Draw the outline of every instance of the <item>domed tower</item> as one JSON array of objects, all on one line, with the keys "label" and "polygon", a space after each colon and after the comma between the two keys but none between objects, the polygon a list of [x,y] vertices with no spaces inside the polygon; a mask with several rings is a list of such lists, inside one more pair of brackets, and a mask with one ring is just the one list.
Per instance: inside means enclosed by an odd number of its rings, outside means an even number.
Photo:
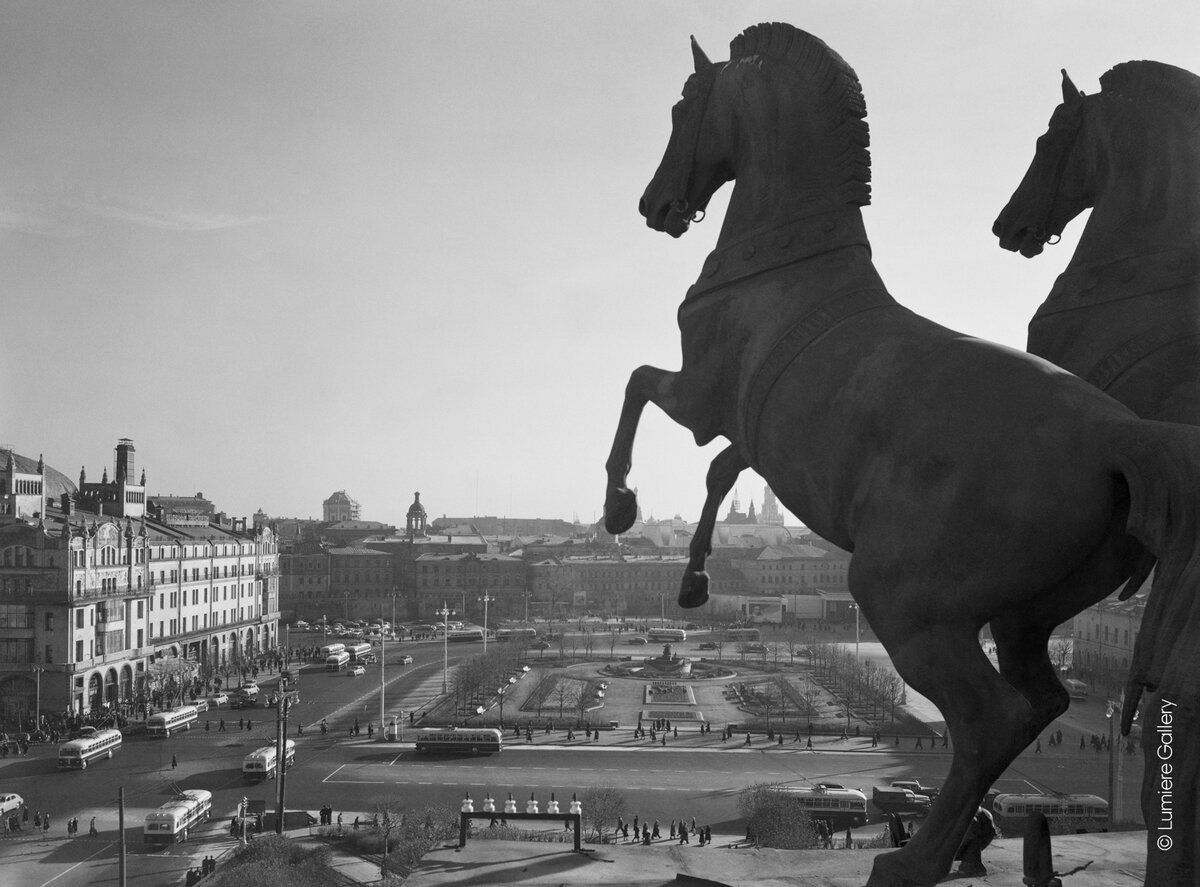
[{"label": "domed tower", "polygon": [[358,502],[349,497],[345,490],[341,490],[332,494],[323,504],[323,520],[327,522],[354,521],[360,520],[360,506]]},{"label": "domed tower", "polygon": [[420,501],[420,492],[414,492],[414,501],[407,510],[406,521],[406,533],[410,542],[417,536],[426,536],[426,525],[427,513]]}]

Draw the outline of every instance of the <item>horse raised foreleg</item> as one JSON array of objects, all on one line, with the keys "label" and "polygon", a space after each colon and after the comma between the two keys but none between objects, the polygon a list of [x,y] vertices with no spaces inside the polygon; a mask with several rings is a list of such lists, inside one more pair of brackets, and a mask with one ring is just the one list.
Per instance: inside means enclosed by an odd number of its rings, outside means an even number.
[{"label": "horse raised foreleg", "polygon": [[975,626],[947,624],[916,628],[913,624],[902,630],[888,623],[888,614],[871,612],[864,606],[865,614],[886,646],[900,675],[939,707],[954,738],[953,760],[949,775],[923,826],[904,848],[876,857],[868,887],[931,887],[950,871],[957,850],[986,790],[1028,743],[1030,708],[1026,700],[1007,683],[988,662],[979,645]]},{"label": "horse raised foreleg", "polygon": [[738,476],[748,465],[734,447],[730,446],[717,455],[710,465],[706,480],[707,494],[696,530],[689,547],[689,562],[682,581],[678,602],[681,607],[692,608],[703,605],[708,599],[709,577],[705,570],[705,562],[712,549],[711,541],[720,505],[733,486]]},{"label": "horse raised foreleg", "polygon": [[636,494],[627,487],[627,476],[631,466],[632,448],[641,414],[646,403],[654,402],[676,421],[681,421],[676,415],[677,399],[675,389],[679,374],[646,365],[638,368],[631,375],[626,387],[625,398],[610,454],[606,462],[607,484],[604,510],[606,530],[615,535],[626,531],[635,523],[637,512]]}]

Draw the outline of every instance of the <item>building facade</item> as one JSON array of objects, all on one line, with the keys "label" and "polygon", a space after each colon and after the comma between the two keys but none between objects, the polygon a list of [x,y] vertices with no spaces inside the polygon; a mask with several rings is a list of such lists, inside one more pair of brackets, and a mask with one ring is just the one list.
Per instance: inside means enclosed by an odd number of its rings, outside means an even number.
[{"label": "building facade", "polygon": [[[0,517],[0,717],[7,730],[30,724],[35,713],[93,715],[102,712],[129,712],[148,703],[165,676],[212,677],[236,669],[277,644],[279,605],[278,548],[271,530],[251,531],[244,522],[202,522],[194,513],[172,515],[145,495],[144,473],[133,483],[132,442],[124,440],[117,446],[118,471],[92,486],[81,473],[81,490],[57,480],[63,476],[42,465],[43,499],[35,515],[18,507]],[[13,480],[27,481],[14,457],[19,471],[0,474],[0,483],[10,492]],[[44,495],[52,488],[60,489],[56,503]]]},{"label": "building facade", "polygon": [[334,493],[323,502],[323,522],[357,521],[361,519],[361,511],[359,503],[348,495],[344,489]]}]

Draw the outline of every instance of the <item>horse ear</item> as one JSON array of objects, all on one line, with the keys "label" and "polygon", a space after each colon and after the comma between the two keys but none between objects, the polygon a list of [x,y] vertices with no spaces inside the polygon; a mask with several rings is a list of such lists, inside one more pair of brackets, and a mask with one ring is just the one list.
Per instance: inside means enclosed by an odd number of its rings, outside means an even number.
[{"label": "horse ear", "polygon": [[691,43],[696,73],[702,73],[711,67],[712,63],[699,45],[694,36],[691,36]]},{"label": "horse ear", "polygon": [[1063,99],[1064,103],[1070,105],[1079,103],[1085,95],[1075,87],[1068,74],[1066,69],[1061,69],[1063,80],[1062,85]]}]

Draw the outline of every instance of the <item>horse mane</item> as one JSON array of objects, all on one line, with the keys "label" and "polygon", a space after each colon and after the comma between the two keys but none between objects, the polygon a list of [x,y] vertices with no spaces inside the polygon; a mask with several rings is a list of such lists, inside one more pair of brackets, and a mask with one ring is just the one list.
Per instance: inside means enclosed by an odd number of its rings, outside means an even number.
[{"label": "horse mane", "polygon": [[842,142],[831,152],[841,179],[836,189],[838,196],[851,205],[864,206],[870,203],[870,184],[869,130],[866,121],[866,107],[860,83],[854,70],[833,50],[819,38],[785,23],[762,23],[749,28],[732,40],[730,46],[730,63],[753,57],[766,57],[780,60],[810,78],[819,98],[815,108],[828,119],[830,139]]},{"label": "horse mane", "polygon": [[1102,93],[1112,94],[1164,103],[1178,111],[1187,114],[1194,114],[1200,111],[1200,77],[1184,69],[1155,61],[1142,60],[1127,62],[1117,65],[1100,77]]}]

